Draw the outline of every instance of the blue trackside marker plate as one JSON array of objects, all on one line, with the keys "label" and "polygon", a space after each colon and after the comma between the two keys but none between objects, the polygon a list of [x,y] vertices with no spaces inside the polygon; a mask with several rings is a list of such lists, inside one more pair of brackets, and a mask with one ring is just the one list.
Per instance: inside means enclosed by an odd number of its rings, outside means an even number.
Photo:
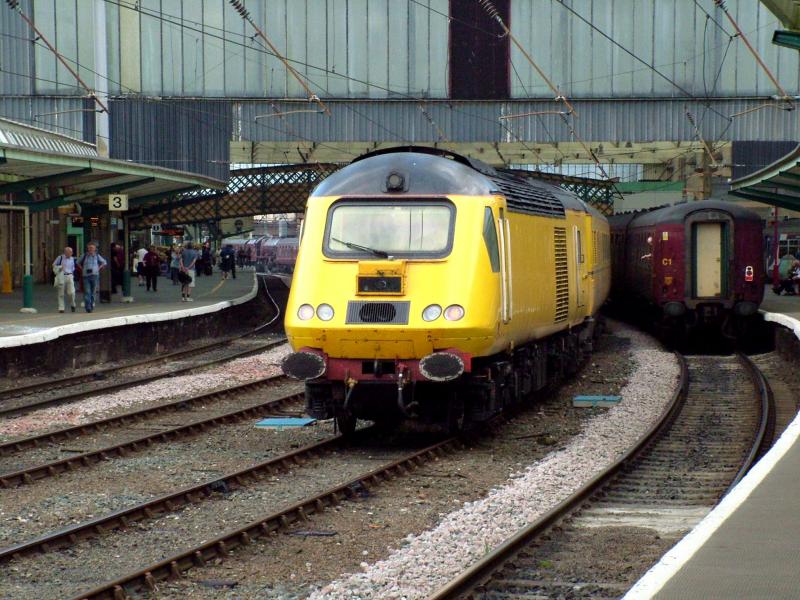
[{"label": "blue trackside marker plate", "polygon": [[308,426],[316,422],[316,419],[312,418],[280,417],[273,418],[268,418],[258,421],[254,426],[261,428],[266,428],[281,429],[289,427],[303,427]]},{"label": "blue trackside marker plate", "polygon": [[582,395],[573,397],[573,407],[602,407],[613,406],[617,404],[621,401],[621,396],[609,396]]}]

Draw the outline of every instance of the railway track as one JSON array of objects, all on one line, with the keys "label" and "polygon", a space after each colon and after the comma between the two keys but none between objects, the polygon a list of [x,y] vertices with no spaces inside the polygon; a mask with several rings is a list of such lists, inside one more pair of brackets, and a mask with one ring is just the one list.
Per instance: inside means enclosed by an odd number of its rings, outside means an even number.
[{"label": "railway track", "polygon": [[[68,457],[63,459],[36,464],[32,466],[0,474],[0,487],[7,488],[32,483],[37,480],[82,468],[117,457],[123,457],[158,443],[168,442],[200,434],[211,428],[269,414],[291,403],[298,403],[303,397],[302,392],[294,392],[277,398],[235,409],[174,427],[161,428],[154,432],[118,443]],[[3,453],[17,452],[43,445],[71,439],[84,433],[135,421],[169,410],[174,411],[186,406],[217,401],[222,398],[269,388],[287,380],[284,376],[274,376],[201,394],[174,402],[113,417],[90,423],[17,440],[0,446]]]},{"label": "railway track", "polygon": [[[265,477],[287,472],[291,468],[343,447],[345,443],[343,436],[335,436],[233,472],[197,485],[190,486],[119,511],[64,528],[22,543],[0,549],[0,564],[36,552],[49,552],[74,545],[83,540],[128,527],[134,523],[159,517],[170,512],[176,512],[191,504],[196,504],[210,497],[219,490],[231,491],[259,481]],[[359,438],[367,437],[371,431],[361,430]]]},{"label": "railway track", "polygon": [[[263,282],[265,293],[275,312],[272,318],[248,331],[206,344],[142,359],[111,367],[103,367],[79,374],[56,378],[51,378],[33,383],[0,390],[0,416],[9,417],[24,414],[37,409],[73,402],[91,395],[110,392],[203,368],[266,350],[285,342],[285,335],[253,346],[185,366],[172,366],[163,372],[141,376],[128,377],[112,382],[102,382],[112,376],[116,376],[132,369],[175,362],[188,358],[195,359],[198,354],[212,352],[267,331],[282,313],[265,277],[259,277],[259,288]],[[84,384],[98,384],[80,389],[73,389]],[[25,400],[33,395],[41,396],[31,402]]]},{"label": "railway track", "polygon": [[[285,338],[281,338],[220,356],[183,366],[170,366],[158,372],[100,384],[34,399],[29,401],[34,392],[12,396],[6,395],[0,396],[0,417],[9,417],[23,415],[35,410],[75,402],[92,395],[112,392],[197,370],[274,348],[285,342]],[[162,364],[166,361],[175,361],[181,358],[212,350],[216,350],[235,341],[244,336],[237,337],[185,351],[158,356],[144,361],[139,361],[106,370],[95,371],[88,375],[75,376],[77,381],[65,384],[62,382],[71,378],[58,379],[44,384],[34,384],[41,394],[46,394],[41,390],[57,390],[63,385],[76,386],[94,379],[99,375],[104,377],[148,364],[158,363]]]},{"label": "railway track", "polygon": [[770,387],[755,365],[745,356],[728,357],[682,357],[682,383],[671,404],[658,424],[625,456],[576,493],[430,596],[429,600],[457,598],[509,599],[518,598],[619,598],[662,554],[696,524],[744,474],[769,444],[773,415]]},{"label": "railway track", "polygon": [[[307,520],[312,516],[351,498],[360,496],[383,482],[408,475],[418,467],[459,448],[461,444],[453,437],[388,461],[377,468],[372,468],[320,492],[312,494],[277,511],[266,512],[257,519],[186,548],[173,556],[138,569],[76,596],[78,598],[125,598],[130,595],[154,590],[159,581],[180,576],[185,571],[203,566],[257,540]],[[256,483],[264,477],[280,473],[343,447],[346,442],[341,437],[333,437],[203,484],[184,489],[123,511],[54,532],[30,541],[0,550],[0,563],[21,558],[32,553],[52,551],[71,547],[88,538],[96,538],[114,530],[125,529],[138,521],[152,519],[202,501],[225,484],[237,488]],[[371,428],[359,433],[363,436],[371,436]]]}]

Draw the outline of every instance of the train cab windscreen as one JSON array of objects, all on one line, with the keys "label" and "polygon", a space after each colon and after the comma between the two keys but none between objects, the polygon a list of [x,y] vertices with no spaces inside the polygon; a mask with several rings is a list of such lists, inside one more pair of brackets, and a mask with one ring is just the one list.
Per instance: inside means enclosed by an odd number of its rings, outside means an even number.
[{"label": "train cab windscreen", "polygon": [[407,202],[379,203],[368,201],[343,201],[333,205],[329,211],[325,235],[324,250],[325,255],[334,258],[384,258],[393,257],[416,258],[440,258],[449,254],[452,244],[455,215],[455,208],[450,202]]}]

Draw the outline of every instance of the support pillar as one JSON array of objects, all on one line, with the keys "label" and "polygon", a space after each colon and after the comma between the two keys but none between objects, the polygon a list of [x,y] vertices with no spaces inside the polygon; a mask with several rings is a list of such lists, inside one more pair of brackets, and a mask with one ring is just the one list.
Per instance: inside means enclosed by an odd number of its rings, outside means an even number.
[{"label": "support pillar", "polygon": [[29,207],[23,207],[24,252],[23,300],[23,307],[19,312],[28,313],[35,313],[38,311],[33,306],[33,293],[32,260],[31,217]]},{"label": "support pillar", "polygon": [[131,263],[130,256],[130,240],[129,219],[127,215],[122,217],[124,230],[123,245],[125,259],[124,261],[122,291],[123,301],[125,303],[129,303],[133,302],[133,299],[131,291],[131,272],[129,267]]}]

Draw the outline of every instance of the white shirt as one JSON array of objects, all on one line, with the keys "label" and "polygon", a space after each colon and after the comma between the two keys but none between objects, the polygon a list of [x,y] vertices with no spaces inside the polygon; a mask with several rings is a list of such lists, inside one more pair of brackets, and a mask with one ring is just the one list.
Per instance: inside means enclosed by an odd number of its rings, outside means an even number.
[{"label": "white shirt", "polygon": [[63,272],[67,275],[73,275],[75,268],[75,262],[76,262],[74,257],[66,257],[65,255],[61,255],[57,257],[53,264],[54,269],[60,266],[63,268]]},{"label": "white shirt", "polygon": [[138,262],[143,262],[144,258],[147,253],[147,249],[143,248],[139,248],[136,253],[137,255]]}]

